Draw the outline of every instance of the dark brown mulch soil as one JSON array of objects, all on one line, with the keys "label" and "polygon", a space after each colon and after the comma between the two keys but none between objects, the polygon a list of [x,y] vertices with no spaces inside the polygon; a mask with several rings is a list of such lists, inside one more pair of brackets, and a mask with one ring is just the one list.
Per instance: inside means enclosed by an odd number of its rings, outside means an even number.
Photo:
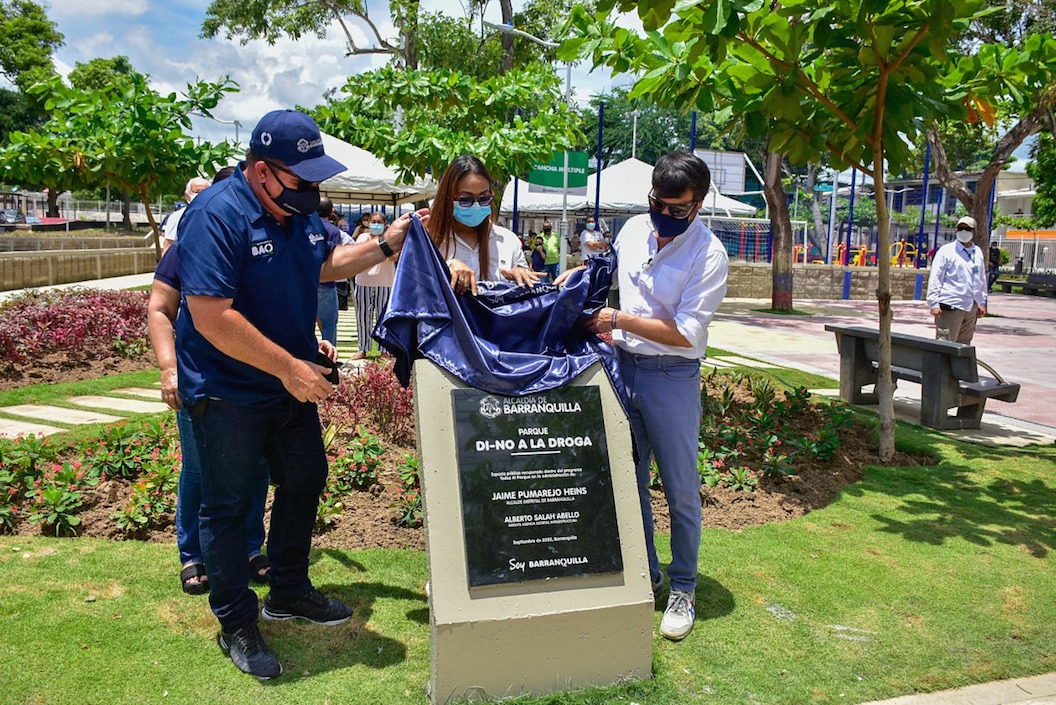
[{"label": "dark brown mulch soil", "polygon": [[110,375],[141,371],[157,367],[153,352],[148,352],[132,358],[120,357],[112,357],[101,359],[79,359],[64,353],[52,353],[24,363],[0,363],[0,392],[30,385],[44,383],[67,383],[101,378]]},{"label": "dark brown mulch soil", "polygon": [[[737,530],[751,526],[796,518],[831,503],[844,487],[862,478],[866,465],[879,463],[873,429],[852,425],[841,431],[842,444],[831,461],[798,462],[796,475],[775,477],[761,475],[756,491],[750,492],[704,487],[702,493],[703,526]],[[391,506],[401,483],[396,465],[404,455],[415,452],[415,447],[396,445],[383,440],[386,449],[378,473],[379,485],[344,498],[342,516],[328,528],[317,530],[313,547],[350,549],[373,548],[398,548],[425,549],[422,528],[406,528],[397,523],[399,513]],[[71,381],[148,368],[155,364],[151,354],[97,365],[90,363],[73,364],[59,359],[44,360],[31,371],[23,370],[23,380],[19,383],[8,377],[0,378],[0,390],[25,385],[36,379],[51,381]],[[78,528],[83,535],[114,539],[128,538],[117,527],[112,515],[124,507],[130,493],[129,484],[110,480],[89,491],[81,514],[82,525]],[[170,515],[161,527],[134,537],[144,540],[175,543],[175,529]],[[669,520],[662,490],[653,490],[653,509],[657,531],[669,531]],[[790,422],[796,434],[816,430],[817,418],[808,413]],[[910,456],[899,452],[892,463],[899,465],[932,465],[935,461],[927,456]],[[20,534],[39,534],[42,529],[22,519],[14,530]],[[751,398],[745,389],[737,389],[738,402]],[[627,472],[633,472],[628,458]]]}]

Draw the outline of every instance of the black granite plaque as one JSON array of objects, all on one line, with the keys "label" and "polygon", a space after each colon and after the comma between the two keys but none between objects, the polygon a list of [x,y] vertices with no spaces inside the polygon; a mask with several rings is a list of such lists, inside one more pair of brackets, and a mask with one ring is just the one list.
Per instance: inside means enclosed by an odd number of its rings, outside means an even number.
[{"label": "black granite plaque", "polygon": [[569,576],[617,572],[623,567],[599,388],[595,386],[567,386],[547,393],[520,397],[504,397],[473,389],[452,390],[460,486],[470,587]]}]

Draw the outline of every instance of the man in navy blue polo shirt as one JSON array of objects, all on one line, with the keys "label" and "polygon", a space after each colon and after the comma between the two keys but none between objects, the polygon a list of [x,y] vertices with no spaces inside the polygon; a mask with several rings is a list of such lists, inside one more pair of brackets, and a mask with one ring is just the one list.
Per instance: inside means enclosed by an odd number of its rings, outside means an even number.
[{"label": "man in navy blue polo shirt", "polygon": [[201,468],[202,497],[200,529],[203,557],[210,585],[210,605],[221,626],[219,644],[241,670],[266,680],[283,670],[257,630],[257,596],[248,586],[250,578],[245,552],[245,522],[261,457],[267,457],[275,487],[268,544],[271,589],[261,614],[266,619],[284,620],[296,618],[337,626],[350,618],[350,607],[315,590],[308,576],[309,552],[319,496],[326,482],[327,468],[316,405],[334,389],[324,376],[327,369],[314,363],[317,351],[315,330],[318,282],[350,277],[384,260],[402,247],[410,216],[396,220],[380,240],[332,247],[317,214],[320,182],[346,169],[325,153],[318,128],[310,116],[284,109],[265,115],[254,129],[244,164],[232,177],[197,197],[181,220],[179,274],[182,286],[181,314],[177,321],[177,347],[180,400],[190,412]]}]

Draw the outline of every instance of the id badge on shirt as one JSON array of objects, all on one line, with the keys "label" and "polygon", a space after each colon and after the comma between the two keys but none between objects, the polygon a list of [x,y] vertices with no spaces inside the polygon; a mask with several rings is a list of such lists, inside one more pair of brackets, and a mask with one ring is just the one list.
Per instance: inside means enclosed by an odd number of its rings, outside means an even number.
[{"label": "id badge on shirt", "polygon": [[973,276],[978,274],[979,270],[979,265],[977,264],[973,264],[971,268],[971,272]]}]

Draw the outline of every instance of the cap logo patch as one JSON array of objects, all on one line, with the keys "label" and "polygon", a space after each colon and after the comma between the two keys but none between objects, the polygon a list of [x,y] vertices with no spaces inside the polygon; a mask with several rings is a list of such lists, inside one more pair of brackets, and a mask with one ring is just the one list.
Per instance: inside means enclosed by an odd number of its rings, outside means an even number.
[{"label": "cap logo patch", "polygon": [[310,142],[303,138],[297,142],[296,147],[298,151],[303,154],[314,148],[322,145],[322,140],[320,139],[314,140]]},{"label": "cap logo patch", "polygon": [[272,142],[272,137],[271,133],[267,132],[262,132],[260,136],[260,140],[262,145],[266,147],[270,146]]}]

